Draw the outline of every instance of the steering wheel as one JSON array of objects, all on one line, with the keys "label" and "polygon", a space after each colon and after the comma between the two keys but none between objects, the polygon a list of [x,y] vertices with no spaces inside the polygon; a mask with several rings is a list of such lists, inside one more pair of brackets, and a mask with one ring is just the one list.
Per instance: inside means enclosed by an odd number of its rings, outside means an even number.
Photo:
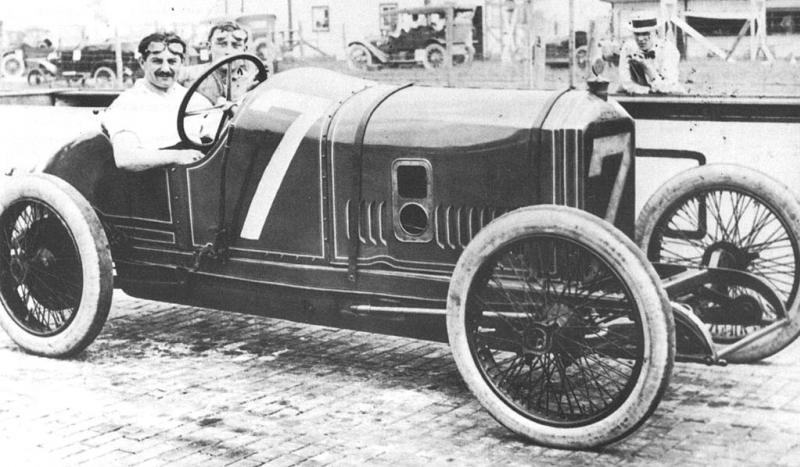
[{"label": "steering wheel", "polygon": [[[232,71],[232,63],[240,60],[252,62],[256,66],[257,72],[253,79],[254,83],[251,88],[267,79],[268,72],[262,61],[253,54],[238,54],[226,57],[215,63],[207,70],[199,76],[189,88],[180,105],[177,118],[177,130],[183,144],[191,148],[203,151],[208,149],[216,144],[222,132],[223,127],[232,116],[234,104],[232,100],[232,82],[230,78]],[[187,110],[189,103],[200,87],[202,83],[211,77],[217,70],[227,66],[228,79],[225,91],[225,102],[215,103],[210,107],[199,109]],[[223,114],[216,132],[214,138],[209,141],[194,141],[187,134],[185,130],[185,121],[187,117],[203,115],[214,110],[222,110]]]}]

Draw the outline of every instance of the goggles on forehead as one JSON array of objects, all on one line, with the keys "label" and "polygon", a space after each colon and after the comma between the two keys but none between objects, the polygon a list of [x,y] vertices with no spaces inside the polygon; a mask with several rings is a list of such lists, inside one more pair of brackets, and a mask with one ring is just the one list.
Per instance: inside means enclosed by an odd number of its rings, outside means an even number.
[{"label": "goggles on forehead", "polygon": [[185,52],[185,48],[181,43],[175,42],[163,43],[165,42],[151,42],[147,48],[147,53],[159,53],[165,50],[169,50],[171,53],[181,55],[183,56]]},{"label": "goggles on forehead", "polygon": [[246,41],[248,36],[247,32],[241,29],[236,28],[229,26],[225,27],[220,27],[217,31],[226,33],[230,33],[233,38],[238,41]]}]

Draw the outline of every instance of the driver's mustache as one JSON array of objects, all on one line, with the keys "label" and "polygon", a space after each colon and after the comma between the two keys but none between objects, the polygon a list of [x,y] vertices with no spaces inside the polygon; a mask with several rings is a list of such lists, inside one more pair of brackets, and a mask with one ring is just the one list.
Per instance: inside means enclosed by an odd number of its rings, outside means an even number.
[{"label": "driver's mustache", "polygon": [[175,73],[174,72],[170,72],[156,71],[155,74],[155,76],[160,77],[167,77],[171,78],[174,77]]}]

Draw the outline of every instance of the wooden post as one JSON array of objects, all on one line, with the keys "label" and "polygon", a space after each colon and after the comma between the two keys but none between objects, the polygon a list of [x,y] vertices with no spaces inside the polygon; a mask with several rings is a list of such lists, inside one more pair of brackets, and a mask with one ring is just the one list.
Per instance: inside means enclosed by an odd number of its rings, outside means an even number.
[{"label": "wooden post", "polygon": [[116,83],[115,83],[118,88],[122,88],[124,79],[124,72],[122,55],[121,42],[118,31],[118,27],[115,23],[114,30],[115,56],[116,70]]},{"label": "wooden post", "polygon": [[454,8],[450,6],[446,8],[445,36],[446,48],[445,65],[447,76],[447,87],[453,87],[453,32]]},{"label": "wooden post", "polygon": [[758,46],[757,45],[757,31],[758,27],[757,14],[757,8],[755,0],[751,0],[751,11],[750,44],[750,61],[755,60],[757,57]]},{"label": "wooden post", "polygon": [[766,0],[753,0],[754,3],[757,9],[757,14],[756,18],[758,42],[758,47],[763,53],[767,62],[772,62],[774,58],[767,45],[767,32],[766,9]]},{"label": "wooden post", "polygon": [[[536,89],[543,89],[545,85],[546,59],[546,50],[543,37],[544,33],[544,18],[540,15],[533,14],[533,26],[534,32],[533,63],[534,73],[533,86]],[[530,10],[534,11],[533,4]]]},{"label": "wooden post", "polygon": [[569,85],[570,89],[574,89],[575,85],[575,34],[575,27],[574,4],[575,0],[569,0],[569,38],[568,42],[569,46],[568,48],[569,52]]},{"label": "wooden post", "polygon": [[660,5],[662,21],[664,22],[665,28],[664,32],[666,41],[671,41],[675,44],[675,25],[672,20],[677,16],[677,0],[661,0]]},{"label": "wooden post", "polygon": [[[293,29],[292,6],[292,0],[287,0],[287,18],[288,40],[288,45],[289,49],[293,49],[294,45],[293,36]],[[226,8],[226,14],[227,12],[227,7]],[[226,6],[227,4],[227,0],[226,1]]]},{"label": "wooden post", "polygon": [[747,33],[748,29],[750,29],[754,18],[748,18],[744,23],[737,36],[726,57],[726,61],[730,60],[739,44],[741,40]]},{"label": "wooden post", "polygon": [[533,89],[534,87],[534,58],[533,60],[534,49],[533,12],[532,0],[525,4],[525,17],[526,21],[525,36],[525,72],[527,79],[528,88]]}]

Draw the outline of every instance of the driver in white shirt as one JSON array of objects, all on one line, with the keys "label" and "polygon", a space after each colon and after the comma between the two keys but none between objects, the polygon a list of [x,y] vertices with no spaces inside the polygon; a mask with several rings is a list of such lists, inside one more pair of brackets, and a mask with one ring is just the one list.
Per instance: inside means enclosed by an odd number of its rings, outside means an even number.
[{"label": "driver in white shirt", "polygon": [[[170,33],[154,33],[143,38],[139,44],[140,62],[146,78],[137,81],[134,86],[121,94],[107,109],[102,118],[102,123],[112,143],[116,165],[122,169],[137,171],[173,164],[182,165],[191,164],[202,159],[205,154],[194,149],[179,149],[174,147],[181,141],[177,131],[178,109],[188,90],[176,82],[176,77],[182,66],[187,44],[178,36]],[[211,103],[195,93],[188,109],[209,108]],[[197,134],[201,118],[186,118],[187,133]],[[197,123],[197,128],[190,127],[189,123]]]}]

